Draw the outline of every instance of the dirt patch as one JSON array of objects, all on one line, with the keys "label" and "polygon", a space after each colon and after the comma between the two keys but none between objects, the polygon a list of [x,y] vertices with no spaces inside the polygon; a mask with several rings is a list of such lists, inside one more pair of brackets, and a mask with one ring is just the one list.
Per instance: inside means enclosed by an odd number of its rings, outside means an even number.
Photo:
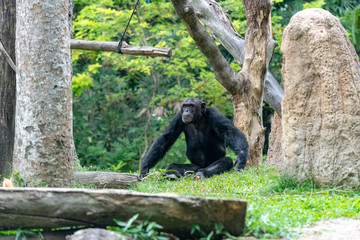
[{"label": "dirt patch", "polygon": [[360,240],[360,219],[335,219],[333,220],[326,220],[319,222],[312,226],[301,229],[301,233],[298,239],[305,240]]}]

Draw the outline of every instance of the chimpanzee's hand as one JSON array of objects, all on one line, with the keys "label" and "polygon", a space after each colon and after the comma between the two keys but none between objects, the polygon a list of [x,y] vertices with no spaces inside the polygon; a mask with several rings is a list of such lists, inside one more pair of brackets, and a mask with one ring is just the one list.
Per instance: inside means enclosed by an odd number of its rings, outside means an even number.
[{"label": "chimpanzee's hand", "polygon": [[246,162],[244,163],[241,162],[239,158],[240,157],[237,157],[235,162],[236,168],[238,171],[244,171],[244,170],[246,166]]},{"label": "chimpanzee's hand", "polygon": [[147,170],[142,170],[140,174],[139,178],[142,179],[147,176],[149,171]]}]

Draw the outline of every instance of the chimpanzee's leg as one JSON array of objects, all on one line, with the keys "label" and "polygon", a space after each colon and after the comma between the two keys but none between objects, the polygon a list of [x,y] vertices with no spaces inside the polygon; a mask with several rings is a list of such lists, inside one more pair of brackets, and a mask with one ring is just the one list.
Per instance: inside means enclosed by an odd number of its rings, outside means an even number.
[{"label": "chimpanzee's leg", "polygon": [[207,178],[230,170],[233,168],[233,162],[231,158],[229,157],[223,157],[204,168],[198,170],[194,177],[197,179]]},{"label": "chimpanzee's leg", "polygon": [[166,169],[167,170],[164,176],[173,175],[174,175],[179,178],[185,175],[187,172],[192,173],[196,172],[200,167],[194,164],[178,164],[174,163],[169,165],[168,165]]}]

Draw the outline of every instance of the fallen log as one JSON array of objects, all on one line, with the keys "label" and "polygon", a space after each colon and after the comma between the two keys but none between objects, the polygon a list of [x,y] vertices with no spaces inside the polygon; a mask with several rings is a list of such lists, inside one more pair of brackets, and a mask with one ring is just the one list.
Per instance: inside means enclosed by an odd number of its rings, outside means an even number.
[{"label": "fallen log", "polygon": [[105,189],[99,190],[61,188],[0,188],[0,229],[5,230],[22,228],[41,228],[45,229],[74,226],[89,226],[102,227],[115,225],[114,218],[125,222],[137,213],[140,219],[144,220],[151,216],[151,220],[163,226],[163,231],[175,234],[179,236],[188,236],[193,226],[197,224],[206,234],[213,230],[216,223],[224,225],[224,230],[233,235],[238,235],[243,232],[247,202],[238,200],[191,197],[181,197],[174,194],[147,194],[126,190]]},{"label": "fallen log", "polygon": [[75,172],[74,177],[74,181],[79,184],[82,184],[86,186],[94,186],[97,188],[124,188],[128,187],[132,185],[136,185],[139,181],[139,177],[137,175],[133,174],[124,173],[104,172]]},{"label": "fallen log", "polygon": [[[121,54],[136,55],[143,56],[162,57],[166,57],[170,58],[172,55],[172,50],[169,48],[165,48],[145,46],[134,46],[130,45],[123,41],[121,48]],[[117,52],[118,42],[99,41],[95,41],[77,40],[71,39],[70,42],[71,49],[89,50],[96,51],[104,51]]]}]

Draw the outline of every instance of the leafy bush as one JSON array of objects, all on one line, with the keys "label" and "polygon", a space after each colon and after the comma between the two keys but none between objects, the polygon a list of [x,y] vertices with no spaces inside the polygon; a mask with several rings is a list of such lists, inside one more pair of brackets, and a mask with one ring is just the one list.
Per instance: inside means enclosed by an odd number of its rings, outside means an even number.
[{"label": "leafy bush", "polygon": [[166,236],[164,236],[158,231],[164,228],[160,225],[154,222],[150,222],[149,219],[147,220],[136,223],[136,221],[140,214],[136,214],[126,222],[121,221],[114,219],[115,223],[120,227],[108,227],[108,230],[116,231],[124,235],[129,236],[135,239],[144,240],[169,240],[170,238]]}]

